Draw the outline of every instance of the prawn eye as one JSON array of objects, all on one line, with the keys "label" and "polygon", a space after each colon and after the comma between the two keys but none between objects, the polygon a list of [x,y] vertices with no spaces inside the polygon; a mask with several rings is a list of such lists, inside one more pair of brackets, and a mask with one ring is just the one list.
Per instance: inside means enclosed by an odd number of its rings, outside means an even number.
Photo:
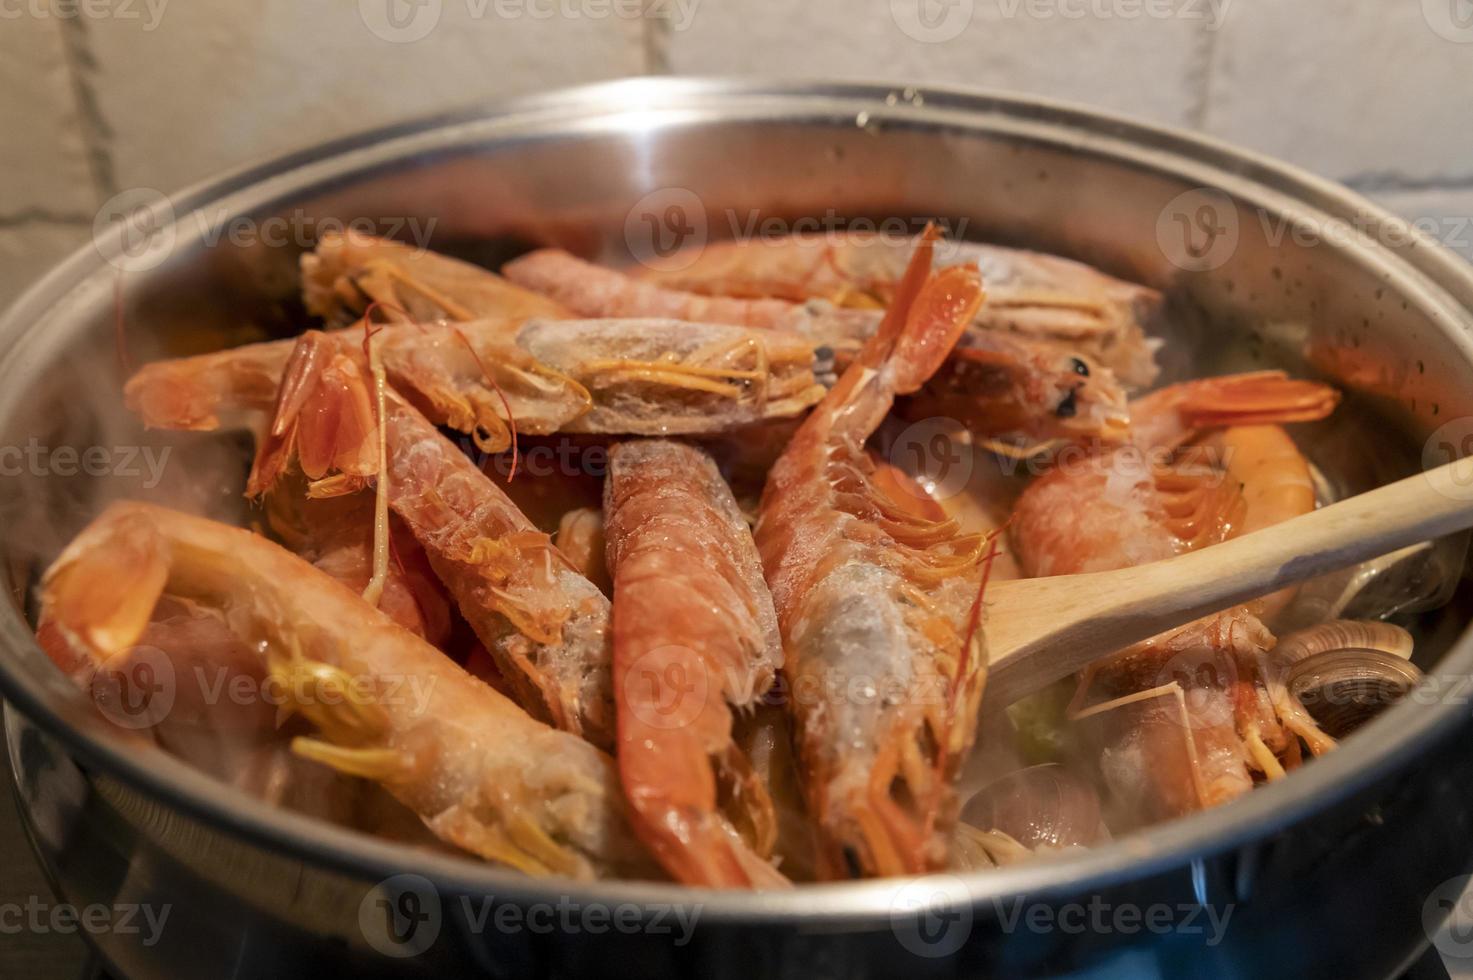
[{"label": "prawn eye", "polygon": [[1071,366],[1074,372],[1079,375],[1085,377],[1089,377],[1090,373],[1087,363],[1078,357],[1073,357],[1071,360]]},{"label": "prawn eye", "polygon": [[1055,409],[1055,414],[1060,418],[1071,418],[1075,416],[1077,412],[1077,388],[1070,390],[1066,396],[1062,399]]}]

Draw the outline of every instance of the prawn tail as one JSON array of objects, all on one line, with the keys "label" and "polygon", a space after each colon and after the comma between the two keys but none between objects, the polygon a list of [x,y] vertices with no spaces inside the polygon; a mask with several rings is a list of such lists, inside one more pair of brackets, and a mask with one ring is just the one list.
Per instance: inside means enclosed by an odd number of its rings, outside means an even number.
[{"label": "prawn tail", "polygon": [[1323,383],[1291,378],[1281,371],[1271,370],[1232,375],[1186,383],[1178,409],[1182,421],[1188,428],[1201,429],[1234,426],[1316,421],[1328,417],[1342,397],[1336,389]]},{"label": "prawn tail", "polygon": [[894,298],[876,334],[864,346],[858,360],[873,369],[888,368],[894,390],[902,395],[915,392],[939,369],[982,304],[985,295],[979,272],[974,266],[956,266],[932,275],[930,269],[938,232],[933,224],[923,235],[897,287]]},{"label": "prawn tail", "polygon": [[168,543],[158,534],[147,515],[134,511],[126,504],[115,504],[83,532],[48,571],[43,590],[43,608],[37,632],[38,640],[54,662],[71,676],[103,668],[112,657],[126,654],[141,638],[167,583],[171,561]]},{"label": "prawn tail", "polygon": [[1187,464],[1159,467],[1152,476],[1161,509],[1161,523],[1182,543],[1191,550],[1220,542],[1232,534],[1242,521],[1246,512],[1246,501],[1241,484],[1227,478],[1220,469]]}]

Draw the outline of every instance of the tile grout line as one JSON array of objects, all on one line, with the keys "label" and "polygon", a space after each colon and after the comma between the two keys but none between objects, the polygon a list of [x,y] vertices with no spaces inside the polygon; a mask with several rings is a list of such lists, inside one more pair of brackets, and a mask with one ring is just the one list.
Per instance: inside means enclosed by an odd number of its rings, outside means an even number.
[{"label": "tile grout line", "polygon": [[112,131],[103,114],[89,75],[98,66],[90,46],[85,18],[62,19],[60,26],[66,62],[78,114],[80,133],[87,152],[88,163],[97,195],[98,205],[119,192],[110,147]]},{"label": "tile grout line", "polygon": [[1216,64],[1217,36],[1222,24],[1214,24],[1210,19],[1203,19],[1201,30],[1197,37],[1194,54],[1194,63],[1189,70],[1188,81],[1195,89],[1194,97],[1187,114],[1189,126],[1198,131],[1205,131],[1209,113]]},{"label": "tile grout line", "polygon": [[48,224],[77,227],[88,226],[93,223],[93,219],[85,214],[53,211],[43,208],[31,207],[20,211],[7,214],[0,212],[0,229],[13,229],[35,224]]},{"label": "tile grout line", "polygon": [[641,35],[643,68],[647,75],[667,75],[671,73],[668,48],[671,34],[671,25],[664,13],[655,9],[656,3],[646,3],[641,19]]}]

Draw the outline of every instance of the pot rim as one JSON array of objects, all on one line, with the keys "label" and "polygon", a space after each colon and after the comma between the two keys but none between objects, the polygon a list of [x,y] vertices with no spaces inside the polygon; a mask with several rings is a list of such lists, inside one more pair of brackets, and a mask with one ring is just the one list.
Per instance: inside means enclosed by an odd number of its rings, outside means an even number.
[{"label": "pot rim", "polygon": [[[1462,721],[1462,704],[1445,700],[1433,705],[1398,704],[1356,735],[1355,752],[1334,752],[1285,781],[1265,786],[1230,804],[1153,827],[1092,850],[1058,855],[992,871],[803,886],[785,894],[719,891],[656,883],[532,879],[465,857],[422,852],[269,806],[154,749],[134,755],[68,680],[29,673],[16,652],[44,658],[19,608],[7,603],[0,611],[0,643],[13,655],[0,658],[0,694],[8,700],[6,726],[13,735],[24,723],[15,711],[64,744],[72,756],[206,823],[309,862],[374,880],[413,871],[450,893],[489,894],[525,904],[571,897],[586,903],[653,905],[696,904],[706,922],[822,922],[857,927],[931,905],[980,905],[1019,897],[1037,902],[1185,867],[1202,857],[1249,844],[1329,806],[1414,761],[1421,750],[1451,733]],[[1411,243],[1397,249],[1366,238],[1332,246],[1384,271],[1388,282],[1473,336],[1473,269],[1439,244],[1347,189],[1283,163],[1206,137],[1066,103],[954,86],[684,78],[633,78],[512,99],[367,131],[232,171],[169,197],[178,230],[184,217],[207,203],[232,215],[316,186],[327,177],[355,175],[414,158],[494,142],[733,121],[834,125],[863,113],[882,127],[958,128],[981,133],[1010,134],[1159,171],[1280,210],[1356,222],[1355,228],[1380,228],[1393,221]],[[99,247],[123,234],[116,229],[74,253],[21,296],[0,319],[0,382],[23,369],[20,357],[47,313],[76,300],[81,287],[110,290],[112,279]],[[1473,630],[1465,629],[1429,676],[1447,681],[1473,676]]]}]

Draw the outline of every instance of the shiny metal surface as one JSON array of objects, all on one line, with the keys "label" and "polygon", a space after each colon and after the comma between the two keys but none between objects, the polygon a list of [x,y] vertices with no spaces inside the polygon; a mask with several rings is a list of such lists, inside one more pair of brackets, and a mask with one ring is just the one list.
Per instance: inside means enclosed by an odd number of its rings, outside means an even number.
[{"label": "shiny metal surface", "polygon": [[[1344,750],[1234,804],[1098,848],[987,874],[814,887],[783,895],[699,894],[655,884],[607,883],[578,887],[520,878],[465,859],[416,853],[263,806],[152,750],[134,747],[50,666],[31,638],[22,598],[35,571],[85,520],[96,495],[137,492],[126,480],[102,476],[103,486],[48,475],[9,483],[0,517],[15,601],[0,610],[0,678],[19,789],[40,851],[69,901],[117,901],[120,895],[172,902],[179,923],[152,949],[112,934],[93,939],[126,976],[355,970],[426,976],[470,968],[497,975],[651,974],[857,976],[1147,972],[1387,976],[1424,945],[1423,901],[1435,886],[1473,864],[1473,768],[1467,708],[1451,699],[1389,710]],[[284,333],[297,321],[295,259],[308,242],[235,241],[219,231],[232,218],[259,229],[272,217],[435,221],[430,247],[489,262],[541,243],[622,261],[650,243],[641,223],[676,191],[705,209],[705,233],[724,238],[767,218],[943,217],[967,236],[1059,251],[1168,290],[1179,336],[1171,358],[1224,368],[1279,363],[1329,376],[1353,391],[1388,472],[1414,467],[1426,436],[1449,420],[1473,416],[1473,275],[1463,263],[1348,192],[1283,166],[1204,140],[1054,104],[936,89],[636,80],[511,103],[476,116],[441,119],[366,135],[241,172],[173,198],[168,260],[120,279],[130,356],[139,360],[233,334],[243,321]],[[27,293],[0,322],[0,445],[118,442],[181,449],[183,442],[137,431],[113,393],[123,377],[113,356],[117,270],[88,248]],[[405,871],[432,881],[441,909],[437,941],[416,957],[385,958],[367,940],[359,915],[375,883]],[[1059,913],[1095,901],[1111,908],[1233,909],[1226,932],[1066,929]],[[498,928],[475,918],[484,895],[508,906],[633,906],[644,930]],[[1473,673],[1473,650],[1458,606],[1438,622],[1426,648],[1447,650],[1429,672],[1448,685]],[[688,943],[648,927],[668,903],[699,911]],[[1231,229],[1231,248],[1192,254],[1227,237],[1192,238],[1200,216]],[[916,925],[917,902],[944,913]]]}]

